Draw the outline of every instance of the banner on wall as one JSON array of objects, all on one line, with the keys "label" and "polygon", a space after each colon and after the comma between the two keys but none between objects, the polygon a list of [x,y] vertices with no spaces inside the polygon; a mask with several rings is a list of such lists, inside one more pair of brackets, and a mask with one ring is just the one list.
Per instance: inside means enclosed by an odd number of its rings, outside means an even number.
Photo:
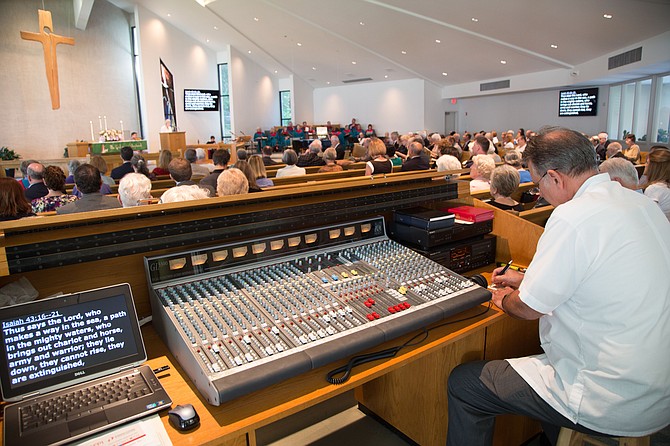
[{"label": "banner on wall", "polygon": [[172,123],[172,129],[177,130],[176,109],[175,103],[173,75],[160,58],[160,62],[161,80],[164,117],[165,120],[169,119]]}]

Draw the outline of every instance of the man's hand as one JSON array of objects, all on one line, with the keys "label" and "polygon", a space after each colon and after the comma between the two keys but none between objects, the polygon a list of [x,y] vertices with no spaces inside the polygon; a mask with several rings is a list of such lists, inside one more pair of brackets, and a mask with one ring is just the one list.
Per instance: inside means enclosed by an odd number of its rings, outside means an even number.
[{"label": "man's hand", "polygon": [[510,269],[507,270],[503,275],[499,275],[505,267],[500,267],[495,269],[492,273],[492,284],[508,287],[516,289],[520,286],[522,279],[523,281],[524,274],[520,272]]}]

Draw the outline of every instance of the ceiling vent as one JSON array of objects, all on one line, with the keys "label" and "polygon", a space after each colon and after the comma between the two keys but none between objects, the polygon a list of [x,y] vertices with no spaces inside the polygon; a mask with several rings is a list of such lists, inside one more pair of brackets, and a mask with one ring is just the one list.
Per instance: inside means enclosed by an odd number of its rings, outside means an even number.
[{"label": "ceiling vent", "polygon": [[640,47],[614,56],[613,56],[608,59],[608,71],[622,66],[641,61],[642,55],[642,47]]},{"label": "ceiling vent", "polygon": [[346,83],[353,83],[369,81],[373,80],[372,78],[368,77],[364,78],[360,78],[356,79],[344,80],[341,82]]},{"label": "ceiling vent", "polygon": [[480,91],[487,91],[506,88],[510,88],[510,80],[503,80],[505,81],[500,81],[485,83],[480,84]]}]

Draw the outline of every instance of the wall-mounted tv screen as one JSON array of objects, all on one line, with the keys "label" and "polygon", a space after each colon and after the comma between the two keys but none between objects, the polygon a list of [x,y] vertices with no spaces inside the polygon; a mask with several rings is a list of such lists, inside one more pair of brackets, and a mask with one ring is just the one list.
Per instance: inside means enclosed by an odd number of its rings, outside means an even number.
[{"label": "wall-mounted tv screen", "polygon": [[565,90],[559,92],[559,106],[558,117],[564,117],[595,116],[597,115],[598,94],[598,88],[586,88],[588,89]]},{"label": "wall-mounted tv screen", "polygon": [[184,111],[219,111],[219,92],[216,90],[184,89]]}]

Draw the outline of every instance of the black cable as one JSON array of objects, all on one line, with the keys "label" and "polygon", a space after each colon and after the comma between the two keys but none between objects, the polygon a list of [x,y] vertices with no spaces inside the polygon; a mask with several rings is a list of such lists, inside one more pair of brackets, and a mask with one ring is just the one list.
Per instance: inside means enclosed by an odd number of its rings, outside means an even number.
[{"label": "black cable", "polygon": [[[456,320],[445,322],[429,329],[425,327],[418,333],[403,344],[399,346],[393,347],[376,352],[355,356],[350,359],[347,364],[330,371],[326,376],[326,380],[331,384],[338,385],[345,383],[350,379],[352,369],[357,366],[363,364],[380,359],[389,358],[393,358],[402,348],[418,345],[425,341],[428,337],[430,332],[436,329],[444,326],[461,322],[476,318],[485,314],[491,309],[492,302],[490,300],[486,309],[472,316]],[[423,336],[419,341],[412,343],[416,338]],[[334,376],[342,374],[338,379]]]}]

